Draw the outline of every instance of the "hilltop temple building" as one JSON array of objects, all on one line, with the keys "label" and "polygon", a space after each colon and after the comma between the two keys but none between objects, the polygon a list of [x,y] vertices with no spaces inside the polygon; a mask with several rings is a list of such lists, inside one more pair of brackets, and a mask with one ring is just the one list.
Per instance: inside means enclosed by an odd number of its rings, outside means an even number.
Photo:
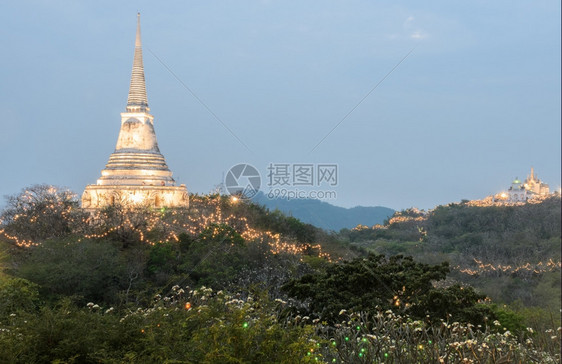
[{"label": "hilltop temple building", "polygon": [[154,128],[154,117],[149,113],[143,65],[140,26],[140,14],[138,14],[133,66],[127,105],[125,112],[121,113],[121,126],[115,150],[110,156],[107,164],[96,184],[87,186],[82,196],[82,207],[90,211],[114,204],[130,205],[148,205],[154,207],[188,207],[189,201],[187,188],[183,185],[177,186],[162,154],[159,149]]},{"label": "hilltop temple building", "polygon": [[549,195],[550,191],[548,184],[545,183],[538,179],[534,172],[534,168],[531,166],[531,173],[524,182],[516,178],[506,192],[503,192],[494,196],[494,200],[497,202],[517,203],[524,202],[537,197]]},{"label": "hilltop temple building", "polygon": [[531,193],[535,195],[548,195],[550,191],[548,184],[544,183],[539,179],[535,176],[533,167],[531,167],[531,172],[528,176],[524,183],[524,188]]},{"label": "hilltop temple building", "polygon": [[512,182],[512,183],[507,192],[507,199],[509,203],[523,202],[527,201],[528,198],[526,189],[522,182],[517,178]]}]

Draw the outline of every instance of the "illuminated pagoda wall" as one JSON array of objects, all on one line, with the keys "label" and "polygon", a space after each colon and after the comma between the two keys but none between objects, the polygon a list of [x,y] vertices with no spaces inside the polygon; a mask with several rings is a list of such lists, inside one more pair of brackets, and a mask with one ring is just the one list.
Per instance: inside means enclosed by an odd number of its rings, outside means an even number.
[{"label": "illuminated pagoda wall", "polygon": [[126,111],[121,114],[121,126],[115,150],[111,155],[107,164],[96,184],[87,186],[82,196],[82,208],[87,209],[98,209],[112,204],[135,205],[149,205],[155,207],[188,207],[189,202],[187,188],[183,185],[177,186],[163,156],[160,152],[154,128],[154,117],[149,113],[143,65],[140,26],[140,14],[138,14],[133,67]]}]

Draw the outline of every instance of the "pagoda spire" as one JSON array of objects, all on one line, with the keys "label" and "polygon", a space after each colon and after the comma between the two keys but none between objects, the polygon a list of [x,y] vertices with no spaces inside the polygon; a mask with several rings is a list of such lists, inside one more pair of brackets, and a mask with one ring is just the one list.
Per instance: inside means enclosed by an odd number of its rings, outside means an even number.
[{"label": "pagoda spire", "polygon": [[140,12],[137,15],[137,29],[136,34],[134,56],[132,72],[129,92],[127,106],[127,112],[149,112],[147,97],[142,56],[142,49],[140,25]]}]

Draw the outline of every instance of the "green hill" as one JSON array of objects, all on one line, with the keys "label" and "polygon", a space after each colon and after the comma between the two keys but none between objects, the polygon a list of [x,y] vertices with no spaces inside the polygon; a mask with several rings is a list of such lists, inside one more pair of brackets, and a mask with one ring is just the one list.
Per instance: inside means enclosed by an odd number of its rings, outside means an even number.
[{"label": "green hill", "polygon": [[477,287],[495,301],[556,309],[560,307],[561,220],[560,197],[552,197],[540,203],[517,206],[490,206],[486,207],[472,206],[466,203],[439,206],[433,210],[426,212],[411,209],[395,213],[381,228],[342,231],[340,235],[341,240],[376,253],[391,255],[400,253],[413,256],[416,260],[431,263],[448,261],[453,268],[452,279]]},{"label": "green hill", "polygon": [[[0,219],[0,362],[13,363],[158,363],[165,362],[188,363],[370,363],[374,362],[433,363],[441,357],[452,363],[468,359],[474,362],[560,362],[560,336],[558,307],[552,308],[560,292],[560,266],[555,247],[560,247],[560,199],[520,207],[476,208],[464,204],[439,207],[428,213],[411,210],[395,213],[382,228],[343,229],[340,233],[328,232],[277,210],[223,196],[190,196],[190,209],[113,206],[91,214],[79,209],[76,197],[68,191],[48,186],[32,186],[19,195],[10,197]],[[517,302],[521,305],[502,306],[503,302]],[[496,299],[489,289],[494,287],[499,292]],[[408,253],[416,258],[406,257],[395,253]],[[379,251],[391,256],[371,254]],[[482,293],[494,298],[492,303]],[[532,297],[522,295],[526,289]]]}]

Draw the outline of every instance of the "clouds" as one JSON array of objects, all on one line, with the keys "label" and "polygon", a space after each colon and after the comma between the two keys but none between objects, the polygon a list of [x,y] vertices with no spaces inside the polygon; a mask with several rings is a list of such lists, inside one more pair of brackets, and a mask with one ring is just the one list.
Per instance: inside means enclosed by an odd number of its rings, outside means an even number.
[{"label": "clouds", "polygon": [[418,41],[429,38],[430,34],[425,28],[424,21],[418,21],[414,15],[408,15],[405,20],[401,22],[397,21],[396,23],[401,25],[400,29],[396,28],[396,31],[385,35],[385,38],[391,41],[412,41],[410,40]]},{"label": "clouds", "polygon": [[409,16],[404,23],[404,27],[406,35],[407,36],[412,39],[419,40],[427,38],[429,34],[418,26],[415,22],[415,20],[414,16]]},{"label": "clouds", "polygon": [[410,34],[410,38],[418,40],[420,39],[424,39],[428,37],[428,34],[420,30],[416,30]]},{"label": "clouds", "polygon": [[410,38],[413,39],[418,40],[427,38],[429,34],[425,31],[422,29],[416,24],[414,16],[408,16],[403,25],[405,36]]}]

